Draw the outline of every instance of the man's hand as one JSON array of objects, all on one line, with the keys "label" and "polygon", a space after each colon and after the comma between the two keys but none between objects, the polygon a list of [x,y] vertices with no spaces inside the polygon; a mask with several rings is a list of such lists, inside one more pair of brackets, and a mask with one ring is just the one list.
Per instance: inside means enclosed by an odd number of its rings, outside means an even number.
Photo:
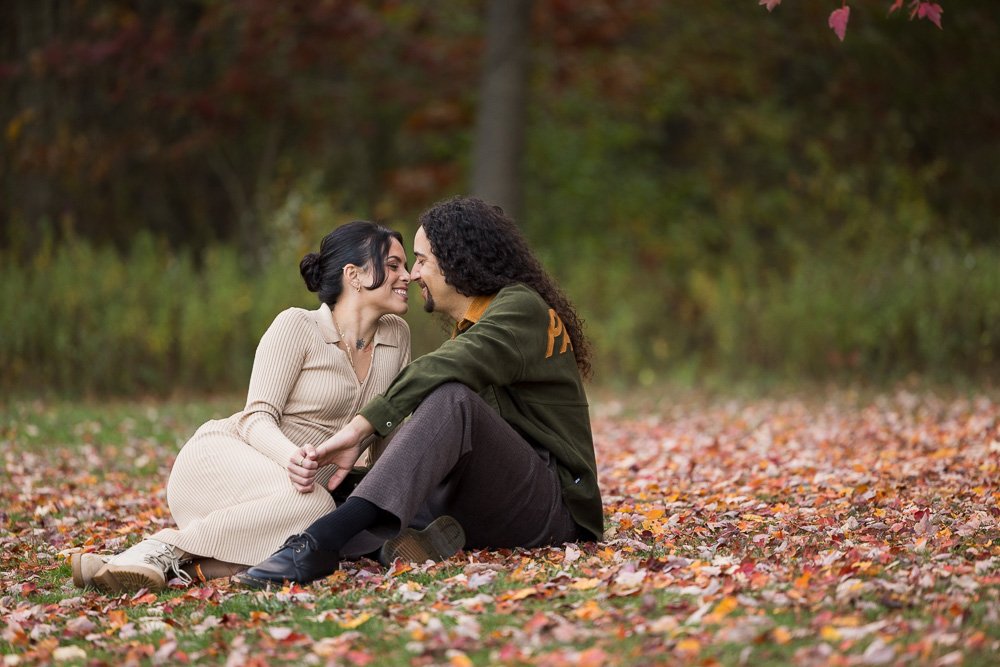
[{"label": "man's hand", "polygon": [[312,454],[319,466],[336,465],[337,469],[327,484],[327,488],[332,491],[343,481],[351,470],[363,451],[362,444],[365,439],[374,433],[374,429],[364,417],[357,415],[337,433],[322,443]]}]

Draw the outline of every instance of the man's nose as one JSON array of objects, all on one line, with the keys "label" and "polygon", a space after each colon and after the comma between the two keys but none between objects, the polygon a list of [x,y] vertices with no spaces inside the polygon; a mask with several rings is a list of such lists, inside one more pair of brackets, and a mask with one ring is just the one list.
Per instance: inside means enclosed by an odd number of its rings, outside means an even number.
[{"label": "man's nose", "polygon": [[419,267],[415,266],[409,274],[408,279],[411,281],[418,281],[420,278]]}]

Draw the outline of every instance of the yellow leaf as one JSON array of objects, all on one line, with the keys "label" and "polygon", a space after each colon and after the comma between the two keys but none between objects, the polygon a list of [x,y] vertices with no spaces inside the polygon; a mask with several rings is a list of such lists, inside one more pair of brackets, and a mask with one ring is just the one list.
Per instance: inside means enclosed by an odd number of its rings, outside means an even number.
[{"label": "yellow leaf", "polygon": [[730,613],[738,607],[738,602],[734,596],[728,596],[717,604],[710,614],[716,622]]},{"label": "yellow leaf", "polygon": [[935,452],[931,454],[931,458],[937,459],[950,458],[955,456],[959,451],[955,448],[945,448]]},{"label": "yellow leaf", "polygon": [[862,619],[858,616],[852,615],[850,616],[839,616],[833,619],[833,622],[839,627],[859,627],[862,623]]},{"label": "yellow leaf", "polygon": [[569,584],[569,588],[576,590],[590,590],[600,585],[601,581],[599,578],[582,578],[576,580]]},{"label": "yellow leaf", "polygon": [[507,600],[513,600],[515,601],[525,599],[534,595],[538,594],[538,590],[532,587],[524,588],[506,594],[501,598]]},{"label": "yellow leaf", "polygon": [[835,628],[831,626],[827,625],[822,628],[820,634],[821,638],[828,641],[835,641],[839,640],[842,636],[840,632]]},{"label": "yellow leaf", "polygon": [[371,615],[365,612],[353,618],[340,622],[340,627],[347,629],[354,629],[360,626],[366,622],[371,618]]}]

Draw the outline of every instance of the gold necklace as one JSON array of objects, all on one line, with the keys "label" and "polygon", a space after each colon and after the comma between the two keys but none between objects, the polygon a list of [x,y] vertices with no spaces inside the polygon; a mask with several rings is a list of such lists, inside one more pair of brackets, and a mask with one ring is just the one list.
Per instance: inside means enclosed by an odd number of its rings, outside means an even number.
[{"label": "gold necklace", "polygon": [[[356,368],[351,348],[347,341],[347,338],[336,319],[333,318],[335,326],[341,337],[341,341],[344,345],[344,349],[347,351],[350,365],[356,372]],[[370,340],[366,343],[364,338],[357,338],[355,344],[356,347],[359,352],[363,352],[373,341],[378,329],[378,323],[376,323],[376,327]]]}]

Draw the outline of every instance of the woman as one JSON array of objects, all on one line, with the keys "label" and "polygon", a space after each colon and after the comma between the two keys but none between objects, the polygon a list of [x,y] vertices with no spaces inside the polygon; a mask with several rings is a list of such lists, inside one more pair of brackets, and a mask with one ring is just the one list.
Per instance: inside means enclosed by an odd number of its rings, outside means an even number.
[{"label": "woman", "polygon": [[[410,359],[409,329],[401,317],[407,310],[409,277],[401,235],[374,223],[357,221],[339,227],[324,238],[319,253],[308,253],[299,265],[308,290],[318,292],[321,305],[313,311],[293,307],[279,314],[262,337],[255,356],[245,409],[225,419],[210,421],[200,427],[179,452],[167,484],[167,502],[178,528],[164,529],[119,554],[106,559],[93,554],[77,554],[72,558],[73,580],[79,586],[93,585],[107,592],[162,589],[174,575],[190,582],[192,572],[205,578],[225,576],[265,559],[282,545],[287,535],[299,532],[337,506],[328,492],[299,493],[288,479],[303,462],[297,452],[302,444],[318,445],[342,427],[369,400],[383,391]],[[326,466],[316,477],[321,486],[332,476],[336,466]],[[373,458],[382,449],[374,445]]]}]

